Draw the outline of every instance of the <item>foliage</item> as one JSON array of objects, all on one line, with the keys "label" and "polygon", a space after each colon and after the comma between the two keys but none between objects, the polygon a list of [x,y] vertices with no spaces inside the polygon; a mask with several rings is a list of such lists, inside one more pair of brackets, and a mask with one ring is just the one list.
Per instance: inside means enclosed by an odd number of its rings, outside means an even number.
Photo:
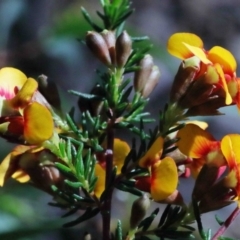
[{"label": "foliage", "polygon": [[[53,201],[49,205],[67,210],[63,218],[82,212],[75,220],[65,223],[62,227],[71,227],[86,221],[100,214],[102,218],[102,239],[143,239],[150,239],[154,236],[160,239],[193,239],[195,230],[190,224],[196,222],[201,239],[229,239],[221,236],[226,229],[239,213],[240,183],[239,165],[240,157],[239,146],[240,134],[228,134],[218,141],[206,130],[207,124],[199,121],[188,121],[190,117],[220,115],[219,108],[235,104],[240,108],[240,81],[236,76],[236,61],[232,54],[226,49],[216,46],[208,51],[204,49],[202,40],[198,36],[188,33],[176,33],[169,38],[167,46],[169,53],[182,60],[173,82],[168,102],[159,114],[159,119],[154,119],[144,110],[149,101],[149,97],[159,80],[160,72],[149,52],[152,46],[147,37],[131,37],[124,28],[124,23],[133,12],[129,0],[100,0],[103,12],[96,12],[102,21],[102,26],[94,22],[86,9],[82,8],[82,14],[91,28],[86,34],[85,39],[86,45],[98,60],[103,64],[104,68],[97,71],[99,80],[93,84],[90,94],[73,90],[68,91],[77,98],[78,109],[72,108],[69,113],[64,113],[61,108],[61,102],[55,85],[49,83],[46,76],[39,76],[38,81],[28,77],[18,69],[7,67],[0,69],[1,101],[1,111],[0,136],[18,145],[0,164],[0,186],[11,177],[23,183],[27,182],[53,196]],[[122,219],[112,223],[111,210],[114,188],[138,196],[132,205],[128,231],[122,228]],[[219,231],[212,237],[211,229],[205,231],[201,218],[202,214],[224,207],[235,202],[239,205],[224,223],[216,217],[216,221],[221,225]],[[195,179],[195,184],[190,205],[185,204],[182,194],[177,190],[180,177],[189,177],[190,173]],[[146,216],[152,201],[166,204],[165,210],[160,215],[158,207],[150,215]],[[124,130],[132,139],[131,145],[118,137],[118,132]],[[149,123],[154,123],[155,127],[146,132]],[[110,223],[115,225],[115,232],[110,232]],[[81,112],[80,120],[76,118],[76,110]],[[158,224],[153,223],[159,217]],[[87,233],[85,239],[90,238]]]}]

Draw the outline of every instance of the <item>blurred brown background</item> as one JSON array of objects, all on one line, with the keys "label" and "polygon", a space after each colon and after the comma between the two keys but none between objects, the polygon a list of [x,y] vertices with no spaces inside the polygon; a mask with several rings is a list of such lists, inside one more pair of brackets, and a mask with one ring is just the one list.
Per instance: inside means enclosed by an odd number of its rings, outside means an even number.
[{"label": "blurred brown background", "polygon": [[[79,8],[83,6],[96,18],[95,11],[101,9],[98,0],[15,0],[0,0],[0,67],[11,66],[18,68],[24,72],[27,76],[36,77],[41,74],[47,75],[50,80],[57,83],[62,94],[64,109],[68,111],[76,98],[67,94],[67,89],[86,91],[90,90],[97,78],[95,70],[102,67],[99,63],[79,40],[84,38],[86,32],[91,27],[84,21]],[[126,27],[131,36],[148,35],[155,46],[151,51],[162,74],[160,83],[152,95],[148,110],[156,115],[168,100],[168,94],[171,83],[180,61],[169,55],[166,50],[166,41],[172,33],[182,31],[195,33],[203,39],[206,49],[210,49],[214,45],[220,45],[230,50],[235,56],[238,62],[240,61],[240,4],[239,0],[154,0],[132,0],[133,7],[136,11],[128,20]],[[51,197],[29,186],[10,181],[5,187],[0,189],[0,239],[23,240],[53,240],[82,239],[82,234],[86,231],[92,231],[94,239],[98,239],[99,223],[99,218],[95,221],[91,221],[71,229],[60,229],[62,222],[73,220],[75,216],[57,221],[64,212],[46,205],[51,201]],[[221,138],[224,134],[236,132],[240,134],[240,119],[235,106],[222,110],[228,115],[208,118],[200,118],[209,122],[209,128],[216,138]],[[124,220],[124,226],[127,226],[127,219],[130,209],[130,203],[135,199],[122,192],[116,192],[114,214],[114,225],[118,218]],[[206,229],[211,226],[216,229],[217,225],[213,214],[206,214],[204,218],[204,225]],[[188,202],[192,182],[181,180],[180,190],[185,194]],[[1,139],[1,159],[14,147]],[[240,238],[237,228],[240,218],[230,228],[226,234],[235,238]],[[230,206],[218,213],[220,217],[225,218],[233,207]]]}]

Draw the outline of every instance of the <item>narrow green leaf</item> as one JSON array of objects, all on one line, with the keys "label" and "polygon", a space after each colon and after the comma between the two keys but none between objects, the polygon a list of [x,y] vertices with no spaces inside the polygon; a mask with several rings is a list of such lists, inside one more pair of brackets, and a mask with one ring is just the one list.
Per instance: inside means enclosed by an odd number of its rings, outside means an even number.
[{"label": "narrow green leaf", "polygon": [[75,169],[76,169],[77,176],[78,178],[82,178],[85,174],[84,174],[85,172],[83,160],[82,153],[83,155],[83,144],[79,145],[77,152],[76,163]]},{"label": "narrow green leaf", "polygon": [[72,153],[71,149],[72,151],[71,147],[71,143],[70,139],[67,139],[66,148],[66,150],[67,158],[70,164],[72,161]]},{"label": "narrow green leaf", "polygon": [[119,221],[118,219],[117,226],[115,233],[116,237],[114,238],[117,240],[122,240],[123,239],[122,232],[122,227],[120,219]]},{"label": "narrow green leaf", "polygon": [[63,227],[71,227],[76,225],[93,217],[98,214],[100,210],[98,209],[100,208],[93,208],[95,209],[89,208],[85,211],[85,213],[75,220],[70,222],[63,225]]},{"label": "narrow green leaf", "polygon": [[225,221],[224,221],[221,219],[216,215],[215,214],[215,218],[219,225],[222,226],[223,225]]},{"label": "narrow green leaf", "polygon": [[60,217],[64,218],[69,216],[77,212],[78,210],[78,208],[74,208],[72,209]]},{"label": "narrow green leaf", "polygon": [[91,151],[92,150],[88,149],[87,153],[84,159],[85,163],[85,175],[84,173],[85,179],[88,179],[88,176],[90,169],[92,161],[91,156]]},{"label": "narrow green leaf", "polygon": [[83,186],[84,185],[80,182],[73,182],[67,179],[66,179],[63,181],[71,187],[74,188],[79,188]]},{"label": "narrow green leaf", "polygon": [[86,10],[85,8],[81,7],[81,10],[83,15],[85,19],[92,27],[92,28],[98,32],[101,32],[103,29],[94,23],[91,18],[89,14]]},{"label": "narrow green leaf", "polygon": [[62,164],[58,162],[55,162],[55,166],[61,171],[68,174],[73,172],[72,171],[68,166],[67,168],[67,166]]},{"label": "narrow green leaf", "polygon": [[142,230],[143,232],[147,230],[150,226],[155,218],[158,214],[159,212],[159,208],[156,208],[151,214],[151,215],[147,217],[142,221],[141,222],[138,227],[138,228],[142,228]]},{"label": "narrow green leaf", "polygon": [[139,37],[131,37],[131,40],[134,42],[139,42],[149,40],[149,37],[147,36],[143,36]]}]

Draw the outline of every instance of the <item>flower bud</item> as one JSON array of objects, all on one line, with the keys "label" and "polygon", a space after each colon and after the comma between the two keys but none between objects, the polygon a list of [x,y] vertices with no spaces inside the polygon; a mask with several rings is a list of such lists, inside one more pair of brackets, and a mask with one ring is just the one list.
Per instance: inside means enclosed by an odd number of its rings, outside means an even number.
[{"label": "flower bud", "polygon": [[134,87],[135,91],[140,92],[142,91],[145,86],[152,71],[153,65],[154,67],[153,59],[151,55],[147,54],[141,60],[139,64],[140,69],[135,72],[134,81]]},{"label": "flower bud", "polygon": [[86,36],[86,43],[89,48],[98,59],[108,66],[111,65],[111,60],[108,48],[108,46],[103,37],[100,33],[92,31],[89,31]]},{"label": "flower bud", "polygon": [[22,170],[28,174],[34,186],[50,194],[54,194],[52,191],[51,186],[54,185],[58,187],[59,188],[63,188],[64,186],[64,178],[61,173],[55,166],[55,162],[59,162],[64,163],[48,150],[42,150],[38,152],[26,152],[21,155],[19,159],[19,165]]},{"label": "flower bud", "polygon": [[116,55],[115,46],[116,40],[115,33],[113,31],[105,30],[100,33],[104,39],[107,45],[111,60],[112,64],[115,64],[116,60]]},{"label": "flower bud", "polygon": [[[48,77],[42,74],[43,75],[38,76],[39,90],[43,97],[48,104],[47,106],[49,109],[48,105],[50,104],[56,109],[60,111],[61,109],[61,102],[58,90],[56,84],[52,81],[48,81]],[[38,97],[40,97],[39,94]],[[41,102],[43,102],[42,100]],[[46,105],[45,103],[44,105]]]},{"label": "flower bud", "polygon": [[124,67],[131,53],[132,49],[132,41],[130,37],[126,31],[123,31],[119,36],[116,41],[116,58],[117,66],[120,67]]},{"label": "flower bud", "polygon": [[144,195],[139,198],[133,202],[132,209],[131,208],[130,226],[131,229],[135,229],[137,227],[144,217],[150,205],[150,200],[146,193]]},{"label": "flower bud", "polygon": [[170,100],[173,102],[178,102],[184,95],[188,89],[194,78],[198,72],[200,68],[200,60],[196,57],[192,57],[182,62],[174,79],[174,80],[170,94]]},{"label": "flower bud", "polygon": [[159,68],[157,66],[153,66],[152,70],[149,76],[148,80],[142,90],[143,91],[140,91],[143,97],[146,98],[149,96],[157,84],[159,80],[160,74]]},{"label": "flower bud", "polygon": [[201,200],[199,202],[199,210],[201,214],[220,209],[234,202],[234,198],[236,197],[236,193],[234,189],[231,189],[227,186],[225,186],[225,179],[221,179],[221,180],[212,186],[209,190],[204,192],[205,193],[201,196]]}]

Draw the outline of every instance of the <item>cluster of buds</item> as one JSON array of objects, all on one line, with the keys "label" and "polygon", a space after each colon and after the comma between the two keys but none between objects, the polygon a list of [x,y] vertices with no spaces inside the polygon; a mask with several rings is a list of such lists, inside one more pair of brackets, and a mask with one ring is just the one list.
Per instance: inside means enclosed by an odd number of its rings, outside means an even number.
[{"label": "cluster of buds", "polygon": [[214,115],[219,114],[218,108],[232,104],[237,104],[239,107],[239,81],[235,73],[237,64],[235,59],[229,51],[221,47],[217,46],[214,47],[208,51],[204,50],[202,40],[196,35],[188,33],[176,33],[171,36],[168,42],[168,51],[173,55],[183,60],[175,77],[170,96],[171,103],[177,103],[180,108],[184,109],[188,109],[187,113],[189,116],[206,115]]},{"label": "cluster of buds", "polygon": [[126,63],[131,53],[132,49],[132,41],[130,37],[126,31],[123,31],[116,39],[115,32],[107,30],[105,30],[100,33],[93,31],[89,31],[86,36],[86,43],[89,48],[98,59],[108,67],[115,66],[118,68],[123,68]]},{"label": "cluster of buds", "polygon": [[[116,32],[105,30],[100,33],[91,31],[87,33],[86,38],[86,44],[95,55],[100,61],[110,68],[115,67],[119,69],[124,68],[132,52],[132,42],[131,38],[125,30],[116,38],[115,33]],[[154,64],[152,56],[146,54],[139,62],[137,66],[139,68],[135,71],[134,82],[134,87],[135,91],[140,93],[144,98],[148,97],[155,87],[159,80],[160,74],[159,68]]]},{"label": "cluster of buds", "polygon": [[160,73],[159,68],[155,65],[154,64],[153,59],[151,55],[147,54],[141,60],[139,64],[139,71],[138,69],[135,73],[134,80],[134,88],[136,92],[140,92],[143,97],[147,98],[156,86],[158,82],[160,77]]}]

